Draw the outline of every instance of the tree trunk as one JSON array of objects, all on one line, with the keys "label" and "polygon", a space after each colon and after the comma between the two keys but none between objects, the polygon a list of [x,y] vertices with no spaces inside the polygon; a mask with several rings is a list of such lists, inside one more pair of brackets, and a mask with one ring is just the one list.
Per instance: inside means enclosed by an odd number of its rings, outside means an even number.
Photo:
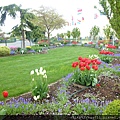
[{"label": "tree trunk", "polygon": [[23,44],[23,48],[25,48],[25,30],[22,30],[22,36]]},{"label": "tree trunk", "polygon": [[48,44],[50,44],[50,33],[48,31]]},{"label": "tree trunk", "polygon": [[5,46],[7,46],[7,39],[5,39]]}]

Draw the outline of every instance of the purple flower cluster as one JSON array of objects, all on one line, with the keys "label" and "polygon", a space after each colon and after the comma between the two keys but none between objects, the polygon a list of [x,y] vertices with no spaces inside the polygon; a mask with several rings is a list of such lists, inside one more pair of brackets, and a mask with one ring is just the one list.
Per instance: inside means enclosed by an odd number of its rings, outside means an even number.
[{"label": "purple flower cluster", "polygon": [[[27,104],[31,102],[31,98],[25,99],[22,97],[21,97],[17,99],[13,98],[8,102],[5,104],[10,105],[15,104],[15,106],[18,106],[20,104],[18,103]],[[2,101],[0,101],[0,105],[4,105],[4,102]]]},{"label": "purple flower cluster", "polygon": [[104,106],[108,105],[111,101],[106,101],[108,100],[104,101],[100,101],[92,99],[86,98],[87,99],[79,100],[80,104],[81,103],[94,104],[96,106]]},{"label": "purple flower cluster", "polygon": [[106,67],[111,69],[116,72],[120,72],[120,64],[113,65],[105,63],[106,62],[101,61],[101,66],[100,64],[99,68],[103,68]]}]

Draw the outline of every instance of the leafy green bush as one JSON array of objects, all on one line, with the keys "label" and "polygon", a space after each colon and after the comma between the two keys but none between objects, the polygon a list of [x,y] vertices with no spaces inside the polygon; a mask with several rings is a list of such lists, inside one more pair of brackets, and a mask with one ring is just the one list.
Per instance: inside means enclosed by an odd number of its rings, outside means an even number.
[{"label": "leafy green bush", "polygon": [[0,46],[0,56],[5,56],[10,55],[10,48],[9,48],[6,46]]},{"label": "leafy green bush", "polygon": [[43,48],[37,45],[34,45],[31,47],[33,51],[34,49],[36,52],[40,52],[38,51],[42,49]]},{"label": "leafy green bush", "polygon": [[46,42],[42,42],[44,43],[40,43],[39,46],[43,46],[46,47],[50,45]]},{"label": "leafy green bush", "polygon": [[104,110],[102,115],[120,115],[120,100],[115,100],[110,103],[108,105],[105,110]]},{"label": "leafy green bush", "polygon": [[114,49],[108,48],[108,51],[115,53],[117,53],[116,49]]},{"label": "leafy green bush", "polygon": [[100,59],[106,63],[108,63],[108,64],[112,62],[113,58],[112,56],[103,55],[99,57],[101,58]]}]

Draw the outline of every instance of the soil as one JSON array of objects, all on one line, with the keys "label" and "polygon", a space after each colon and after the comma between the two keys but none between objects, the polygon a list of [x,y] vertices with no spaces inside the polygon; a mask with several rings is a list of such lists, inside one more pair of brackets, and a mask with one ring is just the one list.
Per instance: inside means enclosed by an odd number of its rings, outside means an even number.
[{"label": "soil", "polygon": [[[89,98],[95,96],[98,100],[102,101],[103,100],[113,101],[115,99],[120,99],[120,77],[116,76],[111,74],[111,76],[100,75],[98,78],[100,86],[91,87],[84,89],[84,86],[82,86],[74,84],[69,85],[67,90],[71,96],[69,99],[72,103],[73,99],[74,98],[78,97],[80,99],[88,98],[89,96]],[[50,97],[43,100],[49,100],[49,103],[50,101],[51,103],[53,95],[55,98],[56,96],[56,94],[58,89],[61,85],[61,81],[65,80],[63,79],[62,79],[50,85],[49,86],[49,95]],[[26,93],[14,98],[15,99],[19,99],[17,98],[22,97],[26,99],[27,99],[31,98],[31,102],[32,102],[36,103],[35,102],[32,96],[31,92],[27,92],[29,93]],[[113,65],[120,64],[120,60],[116,59],[115,58],[112,62]],[[10,99],[5,102],[8,102],[13,99]],[[85,90],[82,90],[83,89]]]}]

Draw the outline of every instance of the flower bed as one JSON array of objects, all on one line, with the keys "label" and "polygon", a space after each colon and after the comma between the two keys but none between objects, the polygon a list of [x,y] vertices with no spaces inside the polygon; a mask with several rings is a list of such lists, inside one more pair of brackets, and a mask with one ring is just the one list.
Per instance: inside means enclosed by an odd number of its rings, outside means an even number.
[{"label": "flower bed", "polygon": [[[36,98],[33,98],[33,96],[31,92],[6,101],[7,102],[1,101],[0,104],[0,110],[4,110],[3,109],[7,111],[7,115],[18,115],[16,114],[25,115],[102,115],[103,112],[107,106],[110,102],[116,99],[120,99],[119,93],[120,89],[119,85],[120,83],[120,77],[115,75],[114,72],[112,74],[112,66],[109,66],[107,63],[101,62],[101,66],[100,64],[99,68],[101,70],[101,74],[97,77],[98,81],[99,82],[94,85],[96,86],[86,86],[88,87],[75,86],[71,80],[73,73],[69,74],[61,80],[49,86],[49,93],[48,91],[49,97],[42,100],[36,100],[39,99],[36,94]],[[41,74],[45,73],[43,78],[47,78],[47,76],[44,76],[47,72],[43,70],[41,70]],[[35,73],[39,74],[38,70],[36,68]],[[92,58],[95,56],[89,56]],[[8,95],[8,93],[6,97],[6,93],[5,96],[6,98]],[[114,65],[114,60],[112,64]],[[34,81],[33,77],[32,80]],[[33,72],[30,73],[33,74]]]}]

